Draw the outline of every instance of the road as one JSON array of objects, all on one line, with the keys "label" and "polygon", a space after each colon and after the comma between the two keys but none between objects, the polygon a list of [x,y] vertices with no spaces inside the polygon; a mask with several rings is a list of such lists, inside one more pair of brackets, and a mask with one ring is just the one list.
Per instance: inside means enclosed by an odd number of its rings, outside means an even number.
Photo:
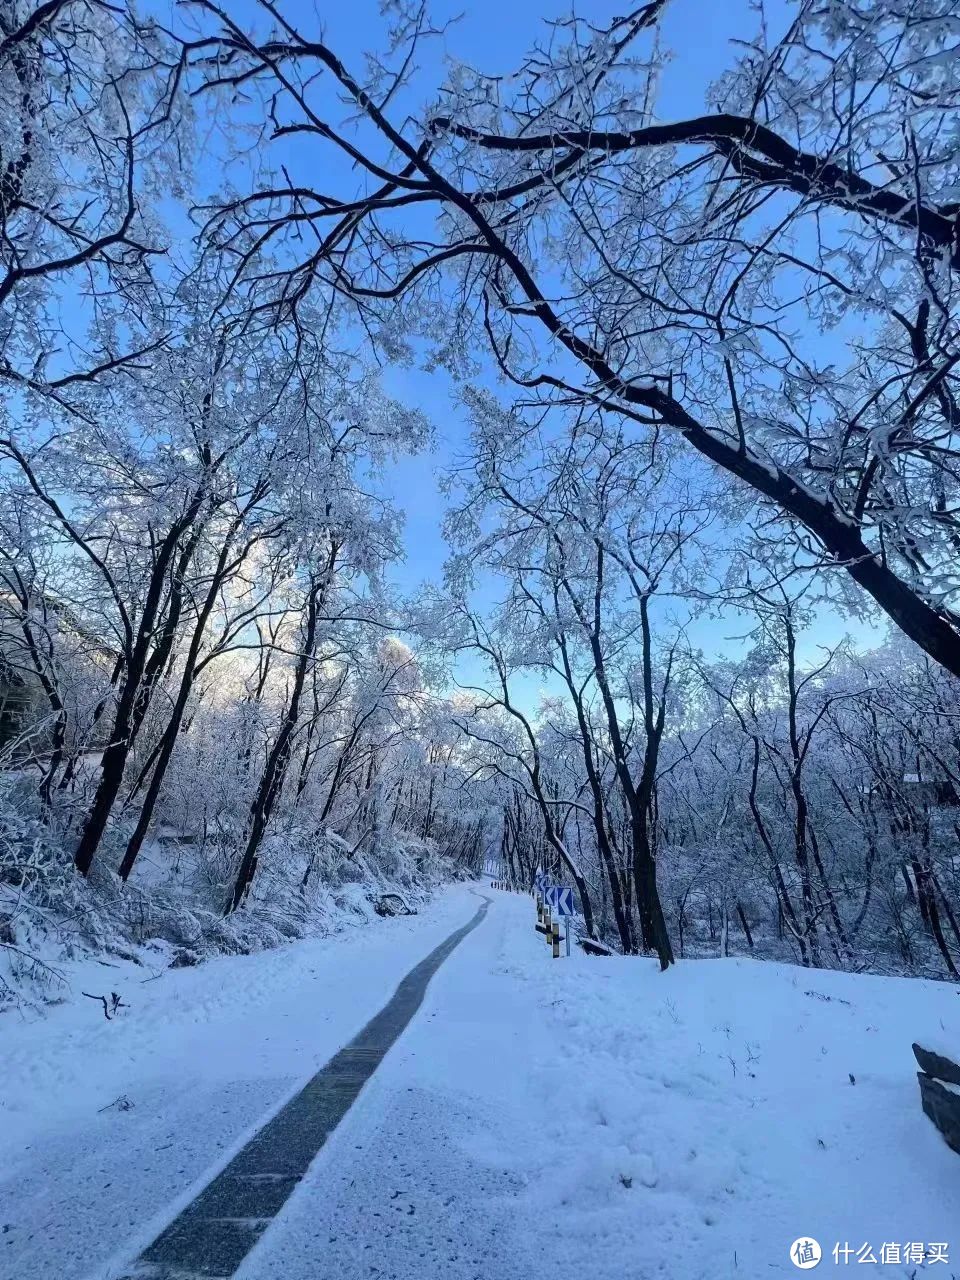
[{"label": "road", "polygon": [[[388,1002],[399,981],[454,932],[475,917],[480,899],[468,887],[457,886],[440,895],[420,917],[382,921],[326,938],[248,956],[225,957],[194,968],[157,972],[128,964],[89,962],[73,974],[74,998],[27,1022],[8,1014],[0,1030],[0,1280],[116,1280],[213,1179]],[[120,990],[127,1008],[111,1023],[81,991]]]},{"label": "road", "polygon": [[317,1160],[285,1212],[237,1272],[237,1280],[318,1280],[329,1277],[393,1280],[528,1280],[542,1263],[542,1254],[516,1201],[526,1190],[524,1146],[528,1155],[541,1140],[532,1121],[523,1120],[522,1093],[528,1084],[524,1067],[552,1054],[533,994],[515,989],[508,958],[516,918],[500,899],[486,921],[456,949],[432,980],[424,1007],[374,1075],[361,1098]]},{"label": "road", "polygon": [[140,1255],[126,1273],[123,1280],[174,1280],[193,1275],[223,1278],[232,1277],[275,1219],[282,1216],[289,1196],[299,1188],[305,1174],[379,1068],[388,1052],[419,1010],[431,979],[464,939],[483,923],[491,900],[485,897],[473,918],[447,938],[402,979],[388,1002],[343,1049],[339,1050],[230,1161]]},{"label": "road", "polygon": [[[476,892],[457,886],[414,919],[379,922],[355,933],[161,974],[137,989],[133,973],[110,974],[132,1007],[118,1025],[89,1018],[89,1001],[75,1000],[0,1046],[0,1280],[346,1280],[525,1280],[545,1270],[598,1280],[722,1280],[794,1274],[787,1250],[802,1235],[820,1240],[829,1271],[832,1247],[943,1242],[951,1262],[929,1268],[946,1280],[959,1273],[957,1159],[920,1110],[910,1040],[956,1035],[958,995],[950,984],[815,971],[742,959],[686,961],[662,975],[653,959],[552,959],[534,927],[530,899],[483,887],[491,908],[479,919]],[[389,1004],[398,983],[446,941],[460,937],[431,977],[422,968]],[[189,1246],[213,1219],[226,1229],[210,1248],[153,1250],[156,1241]],[[873,1264],[873,1274],[906,1280],[917,1267]],[[122,1088],[132,1107],[111,1105]]]}]

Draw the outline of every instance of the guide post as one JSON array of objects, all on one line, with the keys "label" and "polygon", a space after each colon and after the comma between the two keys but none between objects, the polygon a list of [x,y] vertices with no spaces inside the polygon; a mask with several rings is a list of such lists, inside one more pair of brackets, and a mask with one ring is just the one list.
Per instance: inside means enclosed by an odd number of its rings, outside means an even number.
[{"label": "guide post", "polygon": [[[570,956],[570,918],[574,913],[573,889],[567,886],[554,886],[546,890],[544,897],[548,926],[551,919],[550,912],[555,911],[558,922],[560,918],[565,918],[565,955]],[[558,932],[554,935],[554,955],[559,957],[559,923],[555,926]],[[548,942],[551,936],[548,932]]]}]

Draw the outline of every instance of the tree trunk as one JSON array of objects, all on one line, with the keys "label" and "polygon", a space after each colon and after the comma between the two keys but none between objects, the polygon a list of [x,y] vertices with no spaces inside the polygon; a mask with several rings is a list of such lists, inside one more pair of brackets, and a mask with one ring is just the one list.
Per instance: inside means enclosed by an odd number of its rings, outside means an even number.
[{"label": "tree trunk", "polygon": [[[127,881],[146,836],[177,740],[196,675],[196,665],[208,621],[228,573],[227,562],[230,546],[239,526],[239,521],[235,521],[222,548],[205,598],[196,622],[185,659],[178,692],[170,718],[158,745],[155,765],[134,831],[127,845],[119,870],[121,881]],[[240,565],[242,558],[231,565],[231,571]]]},{"label": "tree trunk", "polygon": [[256,865],[256,855],[277,798],[281,790],[290,756],[290,742],[298,721],[301,698],[307,670],[313,660],[320,606],[333,575],[340,544],[332,543],[323,575],[312,584],[308,596],[301,651],[295,668],[293,688],[284,718],[267,760],[249,815],[247,841],[231,896],[226,908],[227,915],[240,905],[252,881]]},{"label": "tree trunk", "polygon": [[753,938],[741,901],[738,899],[736,903],[736,912],[749,947],[752,950],[754,946]]},{"label": "tree trunk", "polygon": [[126,765],[136,731],[146,711],[144,681],[148,668],[153,671],[150,651],[156,628],[168,570],[180,536],[192,524],[201,504],[202,489],[195,495],[188,509],[169,531],[161,544],[153,564],[136,637],[125,655],[125,669],[109,743],[103,753],[100,778],[74,857],[75,865],[82,875],[87,876],[101,842],[122,784]]}]

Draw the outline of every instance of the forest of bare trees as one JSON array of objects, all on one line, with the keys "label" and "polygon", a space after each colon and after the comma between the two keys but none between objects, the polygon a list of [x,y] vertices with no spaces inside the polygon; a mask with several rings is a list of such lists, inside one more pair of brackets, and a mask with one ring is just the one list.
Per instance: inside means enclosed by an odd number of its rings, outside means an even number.
[{"label": "forest of bare trees", "polygon": [[[953,133],[960,88],[956,22],[945,0],[799,0],[776,32],[763,20],[686,118],[664,117],[659,101],[664,0],[596,25],[554,14],[541,43],[505,77],[435,56],[446,25],[407,0],[384,9],[354,66],[320,19],[293,6],[191,0],[153,18],[101,0],[13,0],[0,9],[0,940],[0,996],[41,965],[47,938],[115,948],[165,937],[187,962],[210,950],[270,945],[391,888],[413,895],[487,867],[524,892],[539,865],[578,890],[582,933],[621,952],[675,959],[734,952],[848,969],[960,977],[960,677],[957,291],[960,170]],[[466,442],[443,476],[446,569],[428,588],[400,589],[396,569],[418,562],[390,476],[398,460],[431,450],[446,426],[390,389],[390,366],[425,369],[452,399]]]}]

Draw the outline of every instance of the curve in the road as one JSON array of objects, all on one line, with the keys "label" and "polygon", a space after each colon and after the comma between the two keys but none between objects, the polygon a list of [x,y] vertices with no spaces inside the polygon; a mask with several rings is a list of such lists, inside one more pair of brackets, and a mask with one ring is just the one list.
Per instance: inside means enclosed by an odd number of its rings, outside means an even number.
[{"label": "curve in the road", "polygon": [[122,1280],[195,1280],[230,1277],[293,1192],[309,1166],[421,1004],[430,979],[457,946],[484,918],[491,900],[486,899],[472,919],[443,942],[403,978],[389,1002],[242,1149],[177,1218],[172,1221],[125,1272]]}]

